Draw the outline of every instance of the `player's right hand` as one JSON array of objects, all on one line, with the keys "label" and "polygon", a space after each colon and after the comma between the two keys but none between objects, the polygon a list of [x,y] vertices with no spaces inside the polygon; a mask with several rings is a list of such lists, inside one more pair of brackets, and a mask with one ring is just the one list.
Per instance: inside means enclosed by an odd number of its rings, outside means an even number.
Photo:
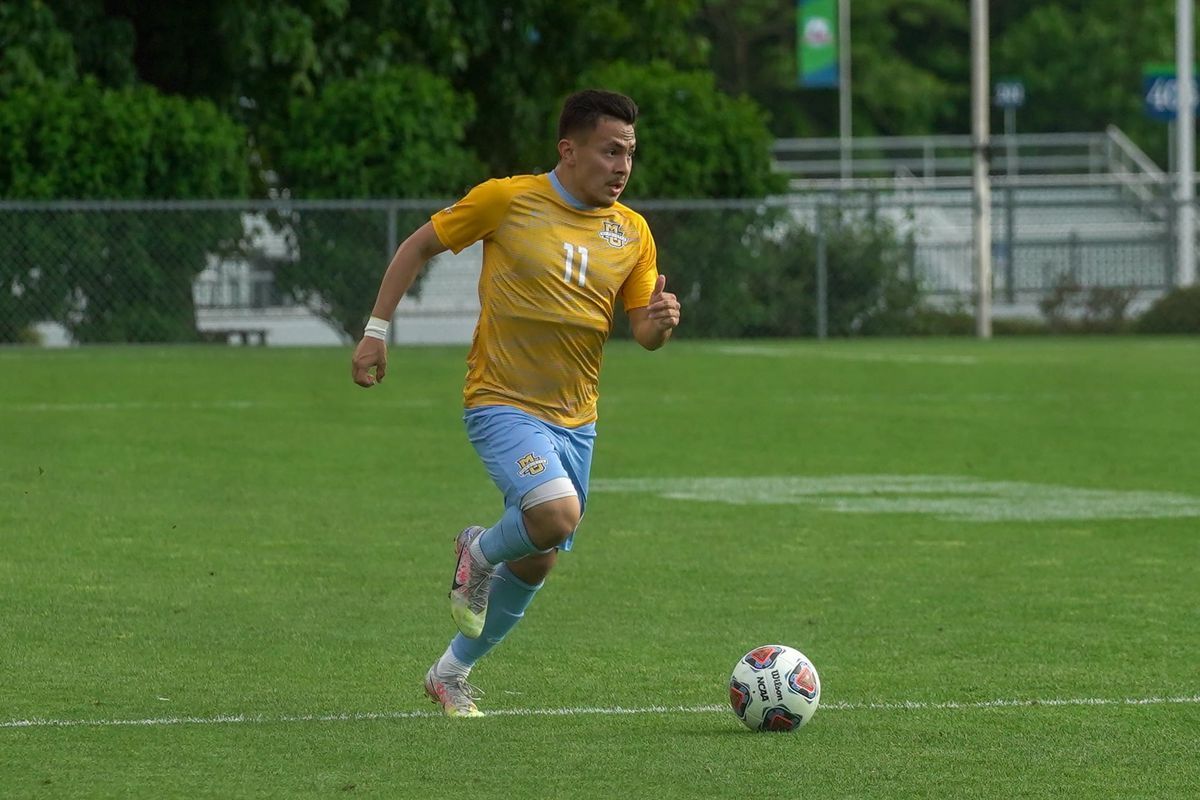
[{"label": "player's right hand", "polygon": [[364,336],[355,349],[352,360],[352,377],[355,383],[365,388],[369,388],[385,378],[387,357],[386,346],[383,340],[377,338]]}]

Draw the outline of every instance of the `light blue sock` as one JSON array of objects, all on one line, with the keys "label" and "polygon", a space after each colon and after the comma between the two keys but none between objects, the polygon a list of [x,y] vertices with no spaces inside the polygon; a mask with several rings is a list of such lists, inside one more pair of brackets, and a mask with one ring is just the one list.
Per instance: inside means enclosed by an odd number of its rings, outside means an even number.
[{"label": "light blue sock", "polygon": [[479,547],[485,558],[492,564],[499,564],[507,561],[516,560],[540,551],[532,542],[525,528],[522,511],[517,506],[508,507],[501,519],[479,537]]},{"label": "light blue sock", "polygon": [[456,635],[450,645],[454,657],[468,666],[472,665],[503,640],[506,635],[523,617],[525,611],[543,584],[530,585],[513,574],[506,564],[500,564],[496,570],[488,597],[488,609],[481,635],[475,639],[464,637],[461,633]]}]

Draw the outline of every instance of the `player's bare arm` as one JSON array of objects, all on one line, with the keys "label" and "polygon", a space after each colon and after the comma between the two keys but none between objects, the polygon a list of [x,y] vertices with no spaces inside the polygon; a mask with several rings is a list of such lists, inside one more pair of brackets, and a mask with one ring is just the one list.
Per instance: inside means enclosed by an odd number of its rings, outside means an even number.
[{"label": "player's bare arm", "polygon": [[628,310],[634,339],[647,350],[655,350],[661,348],[669,339],[673,331],[679,325],[681,309],[676,294],[665,291],[666,276],[659,275],[649,303],[646,307]]},{"label": "player's bare arm", "polygon": [[[447,249],[437,236],[432,224],[427,222],[407,238],[397,250],[386,270],[371,316],[383,320],[390,320],[401,298],[411,285],[422,267],[432,258]],[[369,388],[382,381],[386,373],[386,347],[384,339],[366,334],[356,347],[352,360],[352,377],[355,383],[365,388]]]}]

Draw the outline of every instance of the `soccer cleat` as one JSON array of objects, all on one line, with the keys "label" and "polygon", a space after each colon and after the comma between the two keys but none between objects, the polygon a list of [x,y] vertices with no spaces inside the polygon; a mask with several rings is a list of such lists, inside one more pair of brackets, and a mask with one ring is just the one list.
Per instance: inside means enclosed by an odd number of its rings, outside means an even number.
[{"label": "soccer cleat", "polygon": [[425,681],[425,693],[432,701],[441,705],[446,715],[452,717],[479,717],[486,716],[475,705],[474,699],[482,694],[480,690],[468,683],[465,676],[452,676],[444,678],[437,676],[435,672],[436,664],[428,671]]},{"label": "soccer cleat", "polygon": [[470,553],[471,544],[485,531],[483,527],[471,526],[461,532],[456,539],[457,562],[450,592],[452,618],[464,636],[474,639],[481,635],[486,615],[489,589],[495,569],[489,565],[477,563]]}]

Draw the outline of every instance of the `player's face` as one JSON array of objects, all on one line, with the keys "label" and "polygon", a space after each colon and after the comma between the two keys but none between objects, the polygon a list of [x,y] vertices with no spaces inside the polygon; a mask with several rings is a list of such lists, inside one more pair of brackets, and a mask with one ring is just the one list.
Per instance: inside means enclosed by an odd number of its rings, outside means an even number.
[{"label": "player's face", "polygon": [[636,141],[634,126],[612,117],[602,117],[593,130],[584,137],[572,140],[570,151],[574,156],[573,173],[579,200],[589,205],[600,207],[611,207],[617,200],[628,182],[632,169]]}]

